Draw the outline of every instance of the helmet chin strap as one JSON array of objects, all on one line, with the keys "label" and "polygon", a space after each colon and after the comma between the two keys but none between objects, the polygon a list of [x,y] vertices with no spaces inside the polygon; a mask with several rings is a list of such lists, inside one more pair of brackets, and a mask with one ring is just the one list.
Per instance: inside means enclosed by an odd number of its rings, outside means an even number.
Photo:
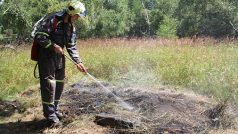
[{"label": "helmet chin strap", "polygon": [[71,16],[69,15],[68,19],[68,23],[71,23]]},{"label": "helmet chin strap", "polygon": [[67,23],[71,23],[71,15],[70,17],[69,13],[66,12],[63,17],[64,17],[64,21],[65,21],[65,17],[67,17]]}]

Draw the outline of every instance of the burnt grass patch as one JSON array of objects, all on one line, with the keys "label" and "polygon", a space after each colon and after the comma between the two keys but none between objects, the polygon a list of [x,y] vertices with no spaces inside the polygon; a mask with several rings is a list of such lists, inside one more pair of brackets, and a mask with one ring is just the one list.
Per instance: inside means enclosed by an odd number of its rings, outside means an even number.
[{"label": "burnt grass patch", "polygon": [[216,103],[210,98],[193,94],[187,94],[177,91],[174,89],[160,89],[155,91],[132,87],[123,87],[111,86],[106,83],[102,83],[117,96],[134,108],[131,110],[125,109],[117,100],[96,83],[88,82],[82,82],[72,85],[67,89],[66,89],[63,97],[65,101],[62,104],[63,108],[66,109],[77,116],[88,114],[95,116],[95,123],[110,128],[112,133],[125,134],[138,134],[142,133],[161,134],[165,133],[174,134],[185,134],[206,133],[213,129],[220,128],[228,128],[233,126],[234,124],[232,120],[233,117],[232,110],[226,111],[229,103]]},{"label": "burnt grass patch", "polygon": [[17,113],[15,112],[21,113],[25,111],[25,107],[20,102],[16,100],[12,101],[4,100],[0,100],[0,117],[9,117],[15,113]]}]

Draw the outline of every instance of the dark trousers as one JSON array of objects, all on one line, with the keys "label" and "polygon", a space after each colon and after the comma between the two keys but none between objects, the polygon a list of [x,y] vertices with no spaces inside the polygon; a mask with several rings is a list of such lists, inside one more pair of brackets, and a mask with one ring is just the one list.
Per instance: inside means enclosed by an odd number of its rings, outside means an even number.
[{"label": "dark trousers", "polygon": [[64,86],[65,70],[65,58],[64,56],[54,55],[55,56],[53,56],[49,58],[42,57],[44,58],[39,58],[38,65],[40,79],[40,83],[41,95],[43,107],[43,112],[45,117],[50,120],[53,119],[57,118],[57,116],[56,115],[59,109],[59,103]]}]

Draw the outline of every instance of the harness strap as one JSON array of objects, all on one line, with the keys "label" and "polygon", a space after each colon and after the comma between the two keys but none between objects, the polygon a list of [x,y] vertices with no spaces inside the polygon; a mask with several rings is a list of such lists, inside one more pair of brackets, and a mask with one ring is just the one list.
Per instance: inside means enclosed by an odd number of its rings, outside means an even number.
[{"label": "harness strap", "polygon": [[38,65],[38,64],[37,62],[34,68],[34,76],[37,80],[38,79],[40,78],[36,76],[36,69]]},{"label": "harness strap", "polygon": [[52,33],[53,31],[54,33],[58,25],[58,19],[56,18],[54,18],[53,23],[53,28],[51,32]]}]

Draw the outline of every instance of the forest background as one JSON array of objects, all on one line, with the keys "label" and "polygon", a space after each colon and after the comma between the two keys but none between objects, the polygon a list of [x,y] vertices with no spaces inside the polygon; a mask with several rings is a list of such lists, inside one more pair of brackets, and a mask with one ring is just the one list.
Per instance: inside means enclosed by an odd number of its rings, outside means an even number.
[{"label": "forest background", "polygon": [[[86,38],[129,37],[140,37],[144,36],[157,37],[163,37],[176,38],[200,36],[205,37],[225,38],[230,37],[232,38],[237,36],[238,20],[238,0],[81,0],[85,3],[87,10],[87,18],[82,22],[78,22],[79,36],[81,38]],[[66,6],[67,2],[66,0],[1,0],[0,5],[0,39],[9,38],[16,38],[21,40],[30,38],[30,33],[32,30],[32,26],[42,17],[46,14],[56,11],[62,10]]]}]

